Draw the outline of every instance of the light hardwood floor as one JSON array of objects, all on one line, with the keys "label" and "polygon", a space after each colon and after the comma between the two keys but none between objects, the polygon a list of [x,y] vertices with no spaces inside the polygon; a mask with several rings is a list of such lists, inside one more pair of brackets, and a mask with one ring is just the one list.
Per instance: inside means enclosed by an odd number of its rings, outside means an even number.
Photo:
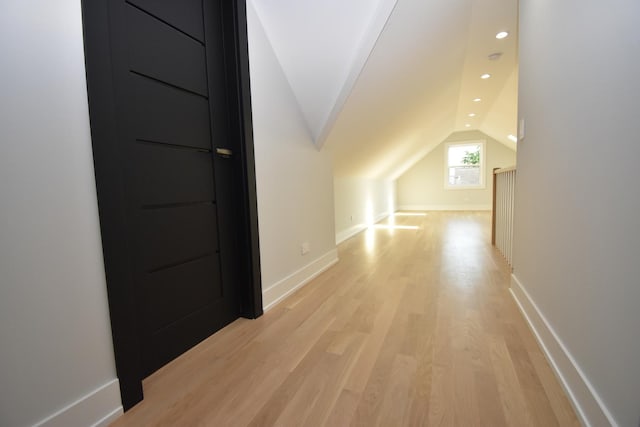
[{"label": "light hardwood floor", "polygon": [[509,268],[499,253],[490,245],[490,215],[486,213],[429,212],[419,215],[399,215],[339,245],[340,262],[257,320],[240,319],[144,380],[145,400],[116,421],[113,426],[249,426],[442,426],[579,426],[572,408],[509,293]]}]

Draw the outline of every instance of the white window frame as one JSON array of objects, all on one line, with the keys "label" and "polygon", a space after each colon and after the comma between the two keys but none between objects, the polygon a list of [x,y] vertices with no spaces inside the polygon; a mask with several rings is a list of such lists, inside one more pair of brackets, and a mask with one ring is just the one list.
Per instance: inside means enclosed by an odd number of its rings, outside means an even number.
[{"label": "white window frame", "polygon": [[[486,140],[471,140],[469,141],[458,141],[445,143],[444,158],[444,186],[445,190],[461,190],[486,189]],[[453,146],[464,146],[467,145],[480,146],[480,184],[476,185],[449,185],[449,148]]]}]

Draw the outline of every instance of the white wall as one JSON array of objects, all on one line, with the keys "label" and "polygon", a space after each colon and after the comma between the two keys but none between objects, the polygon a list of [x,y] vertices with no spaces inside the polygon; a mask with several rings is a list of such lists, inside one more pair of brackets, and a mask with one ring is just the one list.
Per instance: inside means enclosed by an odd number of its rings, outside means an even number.
[{"label": "white wall", "polygon": [[0,86],[0,234],[0,426],[26,426],[39,422],[72,404],[50,422],[54,424],[89,425],[122,411],[113,358],[99,230],[86,92],[80,2],[76,0],[44,1],[5,0],[0,5],[0,51],[2,55]]},{"label": "white wall", "polygon": [[[294,96],[252,5],[248,2],[248,27],[251,81],[260,239],[260,247],[264,306],[268,307],[320,271],[337,261],[337,253],[335,249],[333,213],[333,187],[331,161],[326,152],[319,152],[314,145]],[[310,244],[310,252],[302,256],[301,245],[304,241]]]},{"label": "white wall", "polygon": [[395,181],[367,179],[363,177],[334,177],[336,244],[341,242],[363,230],[368,226],[395,212],[396,208],[396,196]]},{"label": "white wall", "polygon": [[548,1],[520,0],[520,76],[519,115],[526,120],[526,138],[518,147],[518,174],[516,191],[513,288],[553,357],[585,417],[595,427],[615,423],[621,426],[638,427],[640,416],[640,195],[638,175],[640,148],[637,129],[640,106],[640,28],[637,21],[640,16],[640,3],[636,0],[586,1],[582,0]]},{"label": "white wall", "polygon": [[[398,204],[400,209],[409,210],[490,210],[492,205],[492,168],[513,166],[516,162],[516,153],[499,142],[479,131],[455,132],[401,176],[397,179]],[[485,156],[486,160],[485,175],[486,188],[467,190],[444,190],[445,162],[445,151],[447,142],[469,141],[470,140],[485,140]]]},{"label": "white wall", "polygon": [[303,2],[288,0],[254,0],[253,3],[276,55],[292,88],[307,124],[316,142],[322,145],[318,139],[331,119],[330,115],[336,104],[342,105],[372,48],[394,5],[396,0],[326,0],[314,2]]}]

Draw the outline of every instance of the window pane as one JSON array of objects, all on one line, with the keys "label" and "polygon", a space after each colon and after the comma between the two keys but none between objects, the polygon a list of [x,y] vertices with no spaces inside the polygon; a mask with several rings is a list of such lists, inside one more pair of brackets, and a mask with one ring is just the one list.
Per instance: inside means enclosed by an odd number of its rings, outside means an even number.
[{"label": "window pane", "polygon": [[463,144],[448,145],[447,152],[447,185],[454,187],[473,187],[482,186],[482,146],[479,144]]},{"label": "window pane", "polygon": [[458,166],[451,168],[450,167],[449,182],[450,185],[458,185],[465,186],[480,185],[480,165],[470,165],[468,166]]},{"label": "window pane", "polygon": [[[449,151],[448,160],[449,166],[459,165],[463,165],[463,159],[466,153],[467,152],[472,151],[474,147],[469,146],[465,145],[459,145],[455,146],[450,146]],[[476,146],[476,151],[478,151]]]}]

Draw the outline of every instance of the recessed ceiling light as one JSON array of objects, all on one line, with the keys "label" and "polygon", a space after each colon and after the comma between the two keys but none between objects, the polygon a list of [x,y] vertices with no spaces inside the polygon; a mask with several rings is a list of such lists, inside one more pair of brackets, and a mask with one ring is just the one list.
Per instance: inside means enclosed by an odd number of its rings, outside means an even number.
[{"label": "recessed ceiling light", "polygon": [[483,74],[480,76],[482,80],[483,79],[487,79],[491,77],[491,75],[487,73],[486,73],[484,74]]},{"label": "recessed ceiling light", "polygon": [[508,139],[515,143],[517,143],[517,139],[515,135],[509,134],[508,137]]},{"label": "recessed ceiling light", "polygon": [[468,124],[463,125],[467,128],[471,127],[471,125],[467,123]]},{"label": "recessed ceiling light", "polygon": [[477,115],[474,113],[470,113],[469,112],[468,117],[474,117]]},{"label": "recessed ceiling light", "polygon": [[505,38],[510,34],[506,31],[502,31],[498,33],[497,32],[496,37],[495,35],[496,39],[503,39]]},{"label": "recessed ceiling light", "polygon": [[481,98],[475,98],[474,97],[473,102],[480,102],[481,100]]}]

